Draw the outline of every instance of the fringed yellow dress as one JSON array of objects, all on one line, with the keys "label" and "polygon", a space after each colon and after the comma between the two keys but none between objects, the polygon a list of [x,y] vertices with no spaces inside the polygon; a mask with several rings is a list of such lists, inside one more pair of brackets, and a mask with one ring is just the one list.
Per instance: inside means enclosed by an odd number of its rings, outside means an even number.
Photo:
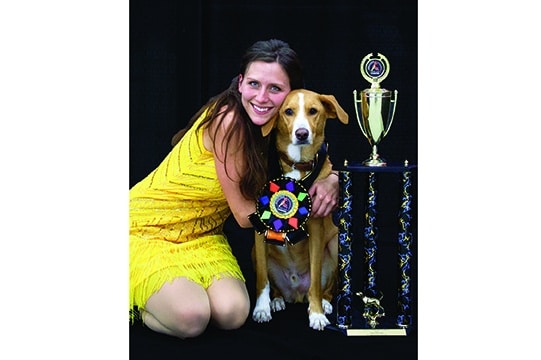
[{"label": "fringed yellow dress", "polygon": [[223,232],[223,225],[230,211],[216,174],[213,154],[203,147],[203,128],[195,129],[206,114],[203,114],[157,168],[144,179],[130,189],[130,317],[132,321],[140,315],[138,310],[143,309],[149,297],[167,283],[178,277],[185,277],[207,288],[213,280],[225,276],[244,280],[243,274]]}]

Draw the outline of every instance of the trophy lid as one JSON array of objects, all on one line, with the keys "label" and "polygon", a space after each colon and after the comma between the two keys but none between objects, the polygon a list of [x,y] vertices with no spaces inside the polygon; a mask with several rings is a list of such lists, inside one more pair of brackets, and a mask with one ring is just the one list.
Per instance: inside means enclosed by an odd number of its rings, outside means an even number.
[{"label": "trophy lid", "polygon": [[381,82],[388,76],[390,69],[390,65],[386,57],[379,53],[370,53],[361,60],[360,69],[362,75],[367,81],[371,83],[371,88],[379,88]]}]

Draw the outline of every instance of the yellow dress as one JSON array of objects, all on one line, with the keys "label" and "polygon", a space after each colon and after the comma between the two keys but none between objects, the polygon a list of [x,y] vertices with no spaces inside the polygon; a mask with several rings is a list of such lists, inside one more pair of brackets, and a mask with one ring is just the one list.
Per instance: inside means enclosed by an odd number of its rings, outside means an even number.
[{"label": "yellow dress", "polygon": [[130,317],[133,321],[138,315],[137,309],[143,309],[149,297],[161,288],[164,283],[169,282],[178,277],[185,277],[207,288],[213,280],[225,276],[245,280],[235,257],[223,232],[223,225],[226,219],[231,213],[216,174],[213,154],[203,147],[203,128],[195,129],[206,114],[203,114],[157,168],[144,179],[130,189]]}]

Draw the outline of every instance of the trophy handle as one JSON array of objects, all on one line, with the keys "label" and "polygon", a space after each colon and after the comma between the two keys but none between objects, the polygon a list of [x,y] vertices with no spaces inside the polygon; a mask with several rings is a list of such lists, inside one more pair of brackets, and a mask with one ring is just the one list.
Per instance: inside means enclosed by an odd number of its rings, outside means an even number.
[{"label": "trophy handle", "polygon": [[355,106],[354,106],[356,114],[356,117],[358,121],[359,126],[364,136],[368,138],[369,137],[367,133],[364,129],[361,122],[361,118],[359,114],[358,109],[359,105],[357,104],[362,104],[362,97],[358,97],[357,94],[357,90],[353,90],[354,102]]},{"label": "trophy handle", "polygon": [[383,136],[384,137],[386,136],[390,129],[392,125],[394,118],[396,106],[398,95],[398,90],[394,90],[393,94],[395,95],[391,98],[390,103],[389,112],[391,112],[390,119],[388,126],[384,129]]}]

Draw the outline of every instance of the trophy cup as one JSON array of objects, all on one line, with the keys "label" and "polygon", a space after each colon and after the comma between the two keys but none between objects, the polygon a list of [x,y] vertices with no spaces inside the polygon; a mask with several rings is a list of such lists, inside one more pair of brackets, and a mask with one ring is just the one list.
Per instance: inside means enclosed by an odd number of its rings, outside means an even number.
[{"label": "trophy cup", "polygon": [[363,77],[372,84],[370,88],[362,90],[359,98],[357,95],[357,89],[353,91],[356,115],[358,122],[362,132],[369,142],[372,147],[372,152],[369,158],[361,163],[366,166],[386,166],[386,161],[379,156],[377,146],[388,132],[392,124],[395,112],[398,90],[391,91],[381,88],[380,84],[388,75],[390,68],[389,62],[386,57],[378,53],[377,55],[369,54],[362,59],[360,66],[360,70]]}]

